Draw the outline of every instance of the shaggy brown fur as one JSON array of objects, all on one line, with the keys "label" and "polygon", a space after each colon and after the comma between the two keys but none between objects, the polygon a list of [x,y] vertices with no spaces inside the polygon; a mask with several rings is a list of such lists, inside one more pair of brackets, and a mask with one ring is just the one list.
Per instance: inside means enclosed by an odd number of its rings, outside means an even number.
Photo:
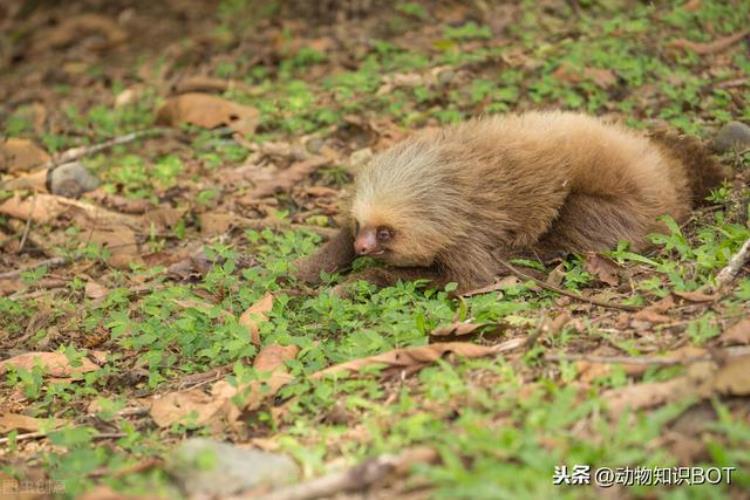
[{"label": "shaggy brown fur", "polygon": [[331,271],[349,265],[354,255],[350,249],[355,236],[360,253],[377,254],[391,269],[372,269],[360,276],[384,287],[400,279],[427,278],[439,286],[453,280],[463,290],[491,283],[501,268],[496,257],[537,256],[544,259],[569,252],[610,249],[620,240],[629,241],[635,250],[645,247],[647,234],[665,229],[657,218],[667,213],[679,222],[686,219],[694,202],[699,201],[726,176],[720,166],[696,141],[659,132],[651,139],[625,128],[586,115],[563,112],[535,112],[518,115],[497,116],[474,120],[433,133],[420,133],[382,153],[357,177],[351,202],[350,225],[302,266],[302,277],[314,282],[320,270]]}]

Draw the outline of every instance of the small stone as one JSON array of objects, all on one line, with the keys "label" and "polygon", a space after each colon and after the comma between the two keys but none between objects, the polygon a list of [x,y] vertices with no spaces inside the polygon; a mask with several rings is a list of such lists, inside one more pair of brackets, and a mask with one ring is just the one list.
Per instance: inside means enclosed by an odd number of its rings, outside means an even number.
[{"label": "small stone", "polygon": [[99,180],[94,176],[79,162],[71,162],[60,165],[49,172],[49,184],[50,192],[64,197],[75,198],[86,192],[96,189],[99,185]]},{"label": "small stone", "polygon": [[750,148],[750,126],[740,122],[733,121],[727,124],[720,129],[713,141],[713,148],[717,151],[722,153],[730,151],[734,149],[739,150]]},{"label": "small stone", "polygon": [[183,442],[175,449],[167,460],[167,469],[176,479],[187,496],[192,497],[223,497],[262,486],[274,487],[295,482],[299,476],[298,465],[286,455],[239,447],[205,438],[192,438]]}]

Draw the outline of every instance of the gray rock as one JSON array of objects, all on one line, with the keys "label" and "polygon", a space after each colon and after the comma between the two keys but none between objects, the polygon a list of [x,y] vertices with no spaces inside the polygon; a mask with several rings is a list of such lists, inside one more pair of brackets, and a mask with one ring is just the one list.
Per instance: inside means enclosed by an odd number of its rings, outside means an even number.
[{"label": "gray rock", "polygon": [[79,162],[70,162],[58,166],[50,171],[48,175],[50,192],[64,197],[75,198],[86,192],[96,189],[99,185],[99,180],[94,176]]},{"label": "gray rock", "polygon": [[243,448],[205,438],[193,438],[182,442],[167,459],[166,464],[167,469],[177,480],[180,486],[188,496],[198,496],[221,497],[262,486],[275,487],[297,481],[299,476],[298,466],[291,458],[285,455]]},{"label": "gray rock", "polygon": [[720,129],[713,141],[713,148],[717,151],[722,153],[730,151],[734,149],[739,150],[750,148],[750,126],[740,122],[733,121],[727,124]]}]

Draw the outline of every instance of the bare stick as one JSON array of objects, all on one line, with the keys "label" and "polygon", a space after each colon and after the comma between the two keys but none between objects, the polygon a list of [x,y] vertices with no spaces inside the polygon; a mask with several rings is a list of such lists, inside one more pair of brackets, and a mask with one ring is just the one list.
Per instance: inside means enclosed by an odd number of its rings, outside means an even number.
[{"label": "bare stick", "polygon": [[236,499],[245,498],[259,498],[265,500],[305,500],[319,498],[328,498],[344,492],[351,492],[363,490],[379,481],[392,475],[398,476],[407,474],[410,467],[418,463],[435,463],[438,459],[438,454],[434,449],[426,447],[416,447],[406,450],[398,455],[382,455],[365,461],[349,469],[331,474],[298,484],[278,489],[266,495],[258,497],[248,495],[232,497]]},{"label": "bare stick", "polygon": [[750,257],[750,238],[744,242],[744,243],[738,252],[731,258],[729,262],[718,274],[716,280],[718,288],[721,288],[731,282],[736,277],[740,270],[747,262]]},{"label": "bare stick", "polygon": [[24,229],[19,247],[16,253],[20,253],[22,252],[28,237],[31,228],[32,220],[32,215],[34,212],[37,200],[37,196],[34,194],[30,206],[29,214]]},{"label": "bare stick", "polygon": [[232,80],[226,80],[204,76],[193,76],[181,80],[174,85],[174,89],[176,93],[181,93],[211,91],[224,92],[234,89],[244,93],[251,94],[259,92],[257,88],[246,84],[240,81]]},{"label": "bare stick", "polygon": [[83,157],[91,155],[118,145],[129,143],[141,138],[151,136],[158,136],[163,135],[171,131],[171,129],[165,128],[155,128],[129,133],[97,144],[72,148],[65,151],[56,157],[44,164],[43,168],[51,168],[61,164],[77,160]]},{"label": "bare stick", "polygon": [[[610,364],[621,364],[655,366],[666,366],[682,364],[688,364],[703,361],[709,361],[715,359],[709,354],[704,354],[682,358],[665,356],[660,357],[626,356],[601,356],[588,354],[570,353],[565,353],[559,354],[549,353],[544,356],[544,360],[553,361],[585,361],[593,363]],[[727,348],[723,351],[730,357],[738,357],[750,354],[750,346],[739,346]]]},{"label": "bare stick", "polygon": [[[33,432],[15,435],[14,442],[45,438],[50,432],[43,432],[39,431],[37,432]],[[126,433],[102,433],[91,437],[95,440],[108,439],[118,439],[126,436]],[[11,437],[2,437],[0,440],[0,444],[4,444],[11,441]]]},{"label": "bare stick", "polygon": [[19,276],[23,273],[27,271],[39,268],[45,266],[49,268],[58,267],[70,261],[71,259],[60,257],[55,257],[53,258],[44,260],[37,263],[31,266],[24,268],[6,272],[4,273],[0,273],[0,279],[10,279],[15,278]]},{"label": "bare stick", "polygon": [[498,257],[498,261],[508,269],[512,273],[521,279],[530,280],[540,287],[547,290],[581,301],[604,307],[629,311],[636,311],[642,309],[638,306],[623,304],[612,303],[605,301],[579,295],[549,284],[525,273],[516,268],[508,262]]}]

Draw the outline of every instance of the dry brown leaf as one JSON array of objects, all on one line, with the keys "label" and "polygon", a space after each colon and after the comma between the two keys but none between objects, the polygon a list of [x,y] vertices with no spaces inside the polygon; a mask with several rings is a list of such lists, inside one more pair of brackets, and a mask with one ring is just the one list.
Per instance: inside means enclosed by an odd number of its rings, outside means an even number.
[{"label": "dry brown leaf", "polygon": [[143,217],[144,225],[147,229],[152,224],[161,230],[165,230],[173,227],[184,217],[186,210],[184,209],[179,209],[168,207],[159,207],[146,212]]},{"label": "dry brown leaf", "polygon": [[671,402],[676,402],[696,391],[696,385],[687,377],[678,377],[667,381],[638,384],[616,389],[605,391],[602,396],[607,403],[608,411],[615,418],[619,417],[627,409],[634,411],[659,406]]},{"label": "dry brown leaf", "polygon": [[[15,278],[10,279],[6,278],[7,279],[0,279],[0,296],[5,296],[17,292],[23,288],[24,286],[23,282],[19,279]],[[10,334],[5,337],[10,339]],[[0,333],[2,333],[1,329]]]},{"label": "dry brown leaf", "polygon": [[617,76],[611,69],[593,68],[585,68],[583,72],[583,77],[594,82],[598,87],[605,89],[610,87],[617,82]]},{"label": "dry brown leaf", "polygon": [[283,346],[272,344],[263,348],[257,355],[253,365],[256,370],[270,375],[262,381],[254,381],[236,389],[226,387],[227,381],[220,381],[215,384],[214,390],[223,392],[232,396],[236,394],[243,394],[245,399],[239,407],[228,399],[223,409],[227,421],[232,428],[239,431],[243,425],[242,414],[259,408],[263,401],[273,396],[284,386],[293,380],[293,376],[288,373],[285,366],[285,362],[294,359],[300,350],[297,346]]},{"label": "dry brown leaf", "polygon": [[86,38],[90,34],[102,34],[106,40],[92,47],[97,50],[102,50],[119,44],[127,40],[127,33],[113,20],[102,15],[92,13],[65,17],[57,26],[43,30],[39,30],[33,42],[31,51],[36,53],[64,47]]},{"label": "dry brown leaf", "polygon": [[[13,367],[28,370],[32,370],[37,364],[44,368],[45,372],[45,376],[61,378],[65,378],[76,375],[97,370],[99,366],[86,357],[80,358],[80,364],[74,367],[63,352],[30,352],[18,355],[0,362],[0,373],[4,373],[8,368]],[[99,352],[99,355],[106,356],[106,353]]]},{"label": "dry brown leaf", "polygon": [[557,315],[554,319],[544,318],[539,327],[542,333],[549,337],[556,335],[558,333],[573,319],[567,311],[564,311]]},{"label": "dry brown leaf", "polygon": [[627,320],[631,318],[637,322],[644,322],[654,324],[666,323],[672,320],[671,318],[663,313],[667,312],[673,308],[675,304],[672,294],[667,296],[630,316],[626,316],[626,326],[627,324]]},{"label": "dry brown leaf", "polygon": [[30,173],[21,175],[4,183],[4,189],[9,191],[20,190],[30,190],[40,193],[49,192],[47,185],[49,171],[45,169],[37,170]]},{"label": "dry brown leaf", "polygon": [[36,166],[45,164],[50,158],[47,153],[28,139],[18,138],[8,138],[0,142],[0,171],[6,171],[13,172],[26,171]]},{"label": "dry brown leaf", "polygon": [[56,218],[68,208],[62,202],[62,198],[54,195],[42,193],[37,193],[25,198],[17,194],[0,204],[0,214],[6,215],[23,220],[31,219],[35,222],[44,224],[50,222]]},{"label": "dry brown leaf", "polygon": [[286,192],[298,183],[321,167],[329,163],[330,159],[320,156],[316,156],[294,164],[288,168],[279,172],[276,176],[266,181],[258,182],[255,187],[246,197],[251,201],[256,201],[259,199],[279,193]]},{"label": "dry brown leaf", "polygon": [[121,226],[139,229],[141,224],[140,219],[135,217],[106,210],[86,202],[46,193],[37,193],[24,199],[18,194],[0,204],[0,213],[16,218],[26,220],[30,218],[34,221],[40,223],[49,223],[64,213],[73,218],[80,227],[87,228],[117,227]]},{"label": "dry brown leaf", "polygon": [[681,7],[685,10],[689,12],[695,12],[701,9],[701,0],[689,0]]},{"label": "dry brown leaf", "polygon": [[667,44],[671,47],[685,49],[692,51],[700,55],[705,55],[717,53],[725,50],[745,38],[750,34],[750,30],[746,29],[739,32],[716,40],[708,43],[693,42],[682,38],[673,40]]},{"label": "dry brown leaf", "polygon": [[109,250],[110,254],[108,262],[111,266],[120,269],[128,269],[131,263],[138,263],[143,262],[138,254],[138,247],[135,234],[132,230],[127,227],[120,226],[118,227],[104,227],[96,229],[90,233],[90,241],[97,244]]},{"label": "dry brown leaf", "polygon": [[707,383],[707,385],[704,389],[709,389],[711,393],[716,393],[724,395],[741,396],[746,396],[750,395],[750,355],[731,357],[714,375]]},{"label": "dry brown leaf", "polygon": [[549,273],[545,281],[549,285],[555,287],[559,287],[563,281],[566,273],[564,263],[560,263]]},{"label": "dry brown leaf", "polygon": [[586,68],[579,70],[567,63],[563,63],[553,72],[553,76],[560,81],[572,84],[577,84],[585,80],[591,81],[601,88],[607,88],[613,85],[617,82],[617,76],[612,70],[599,68]]},{"label": "dry brown leaf", "polygon": [[465,342],[445,342],[393,350],[388,352],[337,364],[314,373],[309,377],[314,380],[333,374],[345,372],[357,372],[364,368],[376,365],[385,365],[390,368],[417,368],[434,362],[446,355],[453,354],[463,357],[470,358],[481,357],[499,353],[522,345],[525,339],[511,339],[511,341],[494,346],[486,346]]},{"label": "dry brown leaf", "polygon": [[611,365],[603,363],[599,363],[582,360],[575,363],[578,372],[580,381],[586,384],[590,384],[598,378],[604,377],[610,374],[611,370]]},{"label": "dry brown leaf", "polygon": [[110,291],[105,287],[95,281],[91,280],[86,283],[85,290],[85,294],[88,298],[96,300],[97,299],[101,299],[107,296]]},{"label": "dry brown leaf", "polygon": [[187,248],[179,248],[172,250],[162,250],[162,251],[145,254],[142,257],[147,266],[151,267],[158,266],[168,266],[182,261],[186,259],[190,262],[191,249]]},{"label": "dry brown leaf", "polygon": [[[142,230],[142,219],[137,217],[107,210],[88,202],[63,197],[59,196],[55,196],[58,203],[67,208],[66,214],[73,218],[78,225],[82,228],[89,228],[118,227],[122,226],[137,230]],[[44,195],[52,197],[53,195]]]},{"label": "dry brown leaf", "polygon": [[181,94],[193,92],[225,92],[229,90],[237,90],[243,93],[252,94],[257,92],[257,89],[240,81],[215,78],[203,75],[199,75],[182,79],[175,84],[174,89],[175,92]]},{"label": "dry brown leaf", "polygon": [[[299,349],[295,346],[286,346],[270,345],[263,349],[256,358],[254,367],[260,371],[271,373],[264,381],[256,381],[237,387],[233,386],[224,379],[213,384],[210,395],[199,389],[171,393],[152,399],[150,413],[155,423],[161,427],[168,427],[191,416],[195,416],[195,422],[200,425],[210,425],[217,431],[224,422],[233,427],[239,423],[243,412],[251,411],[258,408],[266,398],[271,397],[282,387],[292,380],[292,376],[287,373],[284,364],[287,361],[295,358]],[[244,394],[245,398],[240,408],[232,400],[237,394]]]},{"label": "dry brown leaf", "polygon": [[665,313],[670,311],[675,305],[674,299],[672,295],[668,295],[663,298],[651,304],[646,308],[653,311],[657,313]]},{"label": "dry brown leaf", "polygon": [[633,314],[632,318],[637,321],[642,321],[654,324],[666,323],[672,320],[671,318],[665,315],[661,314],[650,308],[645,308]]},{"label": "dry brown leaf", "polygon": [[254,368],[260,371],[270,372],[284,366],[285,361],[294,360],[300,349],[296,345],[283,346],[275,344],[271,344],[263,348],[256,357],[253,363]]},{"label": "dry brown leaf", "polygon": [[199,425],[205,425],[211,420],[225,403],[228,398],[216,398],[212,395],[207,394],[197,387],[187,391],[169,393],[160,397],[154,398],[151,403],[150,414],[155,423],[160,427],[168,427],[192,415],[195,415],[195,423]]},{"label": "dry brown leaf", "polygon": [[202,236],[207,237],[213,236],[227,232],[231,226],[233,221],[236,217],[232,214],[227,212],[207,212],[199,215],[199,219]]},{"label": "dry brown leaf", "polygon": [[114,103],[114,107],[117,109],[133,104],[143,97],[145,90],[142,86],[136,85],[125,89],[115,96]]},{"label": "dry brown leaf", "polygon": [[271,293],[267,293],[255,303],[250,306],[247,310],[243,312],[239,319],[239,324],[247,327],[250,333],[252,342],[256,345],[260,345],[259,324],[268,320],[267,314],[272,310],[274,297]]},{"label": "dry brown leaf", "polygon": [[677,296],[691,302],[701,303],[704,302],[712,302],[717,300],[721,298],[721,296],[717,294],[707,294],[703,292],[699,291],[689,291],[685,292],[679,291],[673,291],[672,293]]},{"label": "dry brown leaf", "polygon": [[458,321],[451,324],[440,326],[434,329],[429,335],[434,337],[449,336],[460,336],[469,335],[479,328],[486,325],[484,324],[478,324],[467,322]]},{"label": "dry brown leaf", "polygon": [[620,281],[618,274],[619,267],[612,260],[594,252],[587,252],[585,255],[585,260],[584,264],[586,272],[597,278],[600,281],[610,286],[618,286]]},{"label": "dry brown leaf", "polygon": [[157,114],[157,123],[170,126],[177,126],[187,123],[211,129],[221,126],[228,126],[233,130],[242,134],[253,134],[258,124],[259,113],[255,108],[239,104],[213,95],[197,93],[186,93],[169,99],[159,110]]},{"label": "dry brown leaf", "polygon": [[15,430],[23,432],[37,432],[43,429],[58,428],[67,422],[61,419],[46,419],[36,418],[20,414],[10,413],[0,414],[0,433],[7,433]]},{"label": "dry brown leaf", "polygon": [[741,320],[733,325],[723,332],[719,338],[719,342],[723,345],[745,345],[750,344],[750,317]]}]

